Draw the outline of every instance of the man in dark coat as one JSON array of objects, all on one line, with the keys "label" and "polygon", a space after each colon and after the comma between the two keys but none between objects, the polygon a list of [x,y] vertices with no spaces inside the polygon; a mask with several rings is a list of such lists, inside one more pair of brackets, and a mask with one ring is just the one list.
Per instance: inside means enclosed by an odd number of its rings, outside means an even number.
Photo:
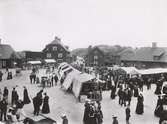
[{"label": "man in dark coat", "polygon": [[4,87],[3,96],[7,101],[8,99],[8,95],[9,93],[7,87]]},{"label": "man in dark coat", "polygon": [[38,117],[40,109],[40,105],[41,103],[39,101],[39,96],[37,96],[33,98],[33,102],[34,110],[34,115],[37,115]]},{"label": "man in dark coat", "polygon": [[12,105],[16,103],[18,101],[19,97],[17,91],[16,92],[15,88],[13,88],[12,93],[12,98],[11,96],[12,100],[11,101]]},{"label": "man in dark coat", "polygon": [[128,92],[127,97],[128,105],[130,105],[132,96],[132,91],[129,87],[128,89]]},{"label": "man in dark coat", "polygon": [[0,73],[0,81],[2,81],[3,74],[1,70]]},{"label": "man in dark coat", "polygon": [[126,124],[130,124],[129,121],[131,115],[130,114],[130,109],[129,104],[125,110],[126,116]]},{"label": "man in dark coat", "polygon": [[118,92],[119,100],[119,104],[122,105],[123,103],[123,96],[124,92],[123,91],[121,86]]},{"label": "man in dark coat", "polygon": [[38,101],[38,102],[41,107],[43,100],[43,95],[42,97],[43,90],[41,90],[37,93]]},{"label": "man in dark coat", "polygon": [[58,78],[59,77],[55,74],[54,78],[55,82],[55,86],[57,86]]},{"label": "man in dark coat", "polygon": [[4,116],[4,121],[6,121],[7,105],[8,105],[8,104],[5,98],[3,98],[3,99],[0,103],[0,111],[1,109],[0,117],[0,121],[2,121],[2,117]]},{"label": "man in dark coat", "polygon": [[28,88],[24,87],[23,96],[23,100],[24,104],[29,104],[31,102],[29,98],[27,89]]}]

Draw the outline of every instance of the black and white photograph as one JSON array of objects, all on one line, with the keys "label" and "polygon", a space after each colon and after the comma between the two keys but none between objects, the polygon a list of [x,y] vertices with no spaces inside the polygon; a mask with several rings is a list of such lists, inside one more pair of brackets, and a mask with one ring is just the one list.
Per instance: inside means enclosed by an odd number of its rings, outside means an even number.
[{"label": "black and white photograph", "polygon": [[167,124],[167,0],[0,0],[0,124]]}]

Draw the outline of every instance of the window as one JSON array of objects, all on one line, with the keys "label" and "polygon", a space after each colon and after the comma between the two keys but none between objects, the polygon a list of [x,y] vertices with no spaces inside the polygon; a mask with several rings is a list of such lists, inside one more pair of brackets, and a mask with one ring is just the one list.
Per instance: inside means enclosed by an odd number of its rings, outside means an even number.
[{"label": "window", "polygon": [[57,51],[57,46],[54,46],[52,47],[53,51]]},{"label": "window", "polygon": [[47,58],[51,58],[51,56],[52,58],[51,53],[47,53],[47,56],[46,54]]},{"label": "window", "polygon": [[160,59],[160,57],[159,56],[155,56],[153,57],[154,61],[156,61]]},{"label": "window", "polygon": [[98,61],[94,61],[94,65],[98,65]]},{"label": "window", "polygon": [[62,58],[63,56],[62,52],[61,54],[60,52],[58,55],[58,58]]},{"label": "window", "polygon": [[96,56],[95,54],[94,59],[97,60],[98,58],[97,54]]},{"label": "window", "polygon": [[63,48],[60,48],[60,51],[63,51]]}]

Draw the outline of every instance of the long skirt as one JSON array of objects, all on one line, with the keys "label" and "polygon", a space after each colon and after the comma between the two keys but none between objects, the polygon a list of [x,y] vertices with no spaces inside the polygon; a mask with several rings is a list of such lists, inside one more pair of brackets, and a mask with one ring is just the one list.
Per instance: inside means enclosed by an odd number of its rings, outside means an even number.
[{"label": "long skirt", "polygon": [[155,110],[154,113],[155,116],[160,117],[161,113],[163,110],[163,106],[159,105],[158,105]]},{"label": "long skirt", "polygon": [[46,114],[50,113],[50,108],[48,103],[44,103],[42,109],[42,113]]},{"label": "long skirt", "polygon": [[138,102],[137,105],[136,110],[136,114],[143,114],[144,112],[144,106],[142,102]]}]

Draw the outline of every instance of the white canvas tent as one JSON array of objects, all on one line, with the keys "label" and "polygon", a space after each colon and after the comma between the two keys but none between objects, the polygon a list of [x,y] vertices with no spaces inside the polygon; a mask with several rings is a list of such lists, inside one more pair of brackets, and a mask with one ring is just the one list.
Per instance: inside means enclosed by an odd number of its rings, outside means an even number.
[{"label": "white canvas tent", "polygon": [[65,89],[66,90],[69,88],[73,81],[74,77],[80,73],[81,73],[81,72],[73,70],[73,71],[68,74],[63,83],[63,86]]},{"label": "white canvas tent", "polygon": [[149,69],[139,70],[139,73],[142,75],[157,74],[163,73],[167,73],[167,68],[151,68],[153,69]]},{"label": "white canvas tent", "polygon": [[126,72],[128,74],[129,74],[133,75],[141,73],[139,71],[139,70],[134,67],[119,67]]},{"label": "white canvas tent", "polygon": [[41,64],[41,61],[28,61],[27,63],[32,65],[36,65]]},{"label": "white canvas tent", "polygon": [[85,73],[80,73],[82,74],[75,75],[74,79],[73,80],[73,85],[72,90],[76,98],[78,98],[80,94],[80,92],[82,88],[83,83],[85,83],[93,79],[95,79],[95,77],[89,74]]}]

